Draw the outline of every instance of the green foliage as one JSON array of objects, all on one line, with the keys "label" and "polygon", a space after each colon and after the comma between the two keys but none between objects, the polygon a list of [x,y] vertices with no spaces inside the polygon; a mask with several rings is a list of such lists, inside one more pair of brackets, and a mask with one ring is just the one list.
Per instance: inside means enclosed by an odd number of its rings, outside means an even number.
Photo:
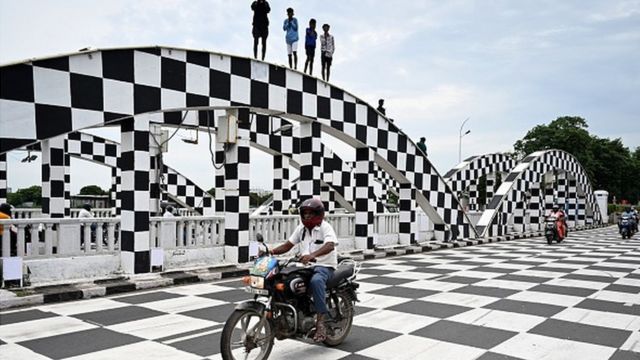
[{"label": "green foliage", "polygon": [[213,187],[206,192],[211,195],[211,196],[215,198],[215,187]]},{"label": "green foliage", "polygon": [[249,195],[250,197],[250,207],[256,207],[261,205],[262,204],[272,196],[272,193],[266,193],[262,196],[257,193],[252,192],[251,191]]},{"label": "green foliage", "polygon": [[581,164],[590,178],[594,190],[601,189],[609,191],[611,197],[616,196],[618,201],[624,199],[636,203],[640,197],[640,147],[633,152],[623,145],[620,139],[600,138],[589,133],[587,123],[583,118],[566,116],[558,118],[547,125],[539,125],[530,130],[523,139],[519,140],[513,145],[519,159],[533,152],[548,149],[560,149],[572,154]]},{"label": "green foliage", "polygon": [[79,195],[108,195],[108,192],[96,185],[88,185],[80,189]]},{"label": "green foliage", "polygon": [[398,205],[398,196],[389,190],[387,192],[387,203],[389,204]]},{"label": "green foliage", "polygon": [[41,206],[42,202],[42,193],[41,186],[35,185],[28,188],[18,190],[14,193],[9,193],[7,196],[8,203],[14,206],[18,207],[25,203],[29,202],[33,202],[34,206],[37,207]]}]

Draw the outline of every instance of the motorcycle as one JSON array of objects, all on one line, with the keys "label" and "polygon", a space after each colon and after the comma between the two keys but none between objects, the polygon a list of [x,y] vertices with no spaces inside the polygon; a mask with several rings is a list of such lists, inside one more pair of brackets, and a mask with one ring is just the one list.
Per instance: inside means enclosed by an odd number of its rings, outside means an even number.
[{"label": "motorcycle", "polygon": [[622,215],[618,225],[619,225],[619,230],[622,237],[622,239],[629,238],[633,236],[635,231],[633,219],[631,216],[627,215]]},{"label": "motorcycle", "polygon": [[551,245],[554,240],[559,244],[562,240],[559,235],[557,225],[557,217],[552,215],[551,215],[546,217],[545,222],[545,237],[547,241],[547,244]]},{"label": "motorcycle", "polygon": [[[315,333],[315,312],[311,294],[307,291],[313,271],[310,267],[302,266],[297,256],[287,260],[279,260],[272,256],[262,256],[255,260],[249,276],[244,276],[245,291],[253,295],[253,299],[239,303],[225,323],[221,336],[220,345],[222,358],[226,360],[232,359],[249,358],[262,360],[267,359],[274,345],[274,338],[280,340],[290,338],[311,339]],[[354,304],[358,301],[356,291],[360,285],[354,281],[361,266],[350,258],[340,262],[332,277],[327,283],[327,305],[329,312],[325,322],[327,334],[324,344],[328,346],[336,346],[342,343],[350,333],[354,314]],[[256,240],[264,246],[262,237],[259,233]],[[252,352],[255,356],[249,357]]]}]

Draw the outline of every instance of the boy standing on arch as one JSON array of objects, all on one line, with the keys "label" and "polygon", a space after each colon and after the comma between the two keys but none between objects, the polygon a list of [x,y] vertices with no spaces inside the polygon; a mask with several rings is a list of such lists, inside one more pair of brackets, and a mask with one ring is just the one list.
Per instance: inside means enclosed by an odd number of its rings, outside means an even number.
[{"label": "boy standing on arch", "polygon": [[[298,24],[297,19],[293,17],[295,11],[291,8],[287,8],[287,19],[285,19],[283,25],[283,29],[286,33],[286,37],[285,37],[287,45],[288,59],[290,68],[297,69],[297,47],[299,38],[298,35]],[[293,55],[293,64],[292,61],[292,53]]]},{"label": "boy standing on arch", "polygon": [[305,44],[306,56],[307,56],[305,64],[304,72],[307,73],[307,67],[309,67],[309,75],[312,75],[314,58],[315,56],[316,41],[317,37],[317,33],[315,29],[316,27],[316,20],[312,18],[309,22],[309,28],[306,29]]},{"label": "boy standing on arch", "polygon": [[[330,24],[324,24],[322,28],[324,32],[320,37],[321,47],[321,56],[322,76],[323,80],[329,82],[330,73],[330,69],[332,61],[333,54],[335,49],[334,41],[334,37],[329,34]],[[324,74],[326,69],[326,75]]]}]

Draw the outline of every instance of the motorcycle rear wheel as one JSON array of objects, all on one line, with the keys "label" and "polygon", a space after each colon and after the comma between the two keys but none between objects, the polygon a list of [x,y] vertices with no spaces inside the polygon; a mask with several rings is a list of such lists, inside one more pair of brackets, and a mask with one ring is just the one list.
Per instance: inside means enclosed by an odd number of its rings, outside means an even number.
[{"label": "motorcycle rear wheel", "polygon": [[354,311],[353,303],[349,299],[346,294],[338,293],[337,296],[338,300],[338,304],[333,304],[334,300],[331,300],[332,305],[329,309],[330,314],[333,316],[337,314],[336,310],[336,306],[339,306],[341,316],[343,319],[335,324],[332,323],[326,324],[333,329],[327,331],[327,338],[323,343],[326,345],[331,347],[339,345],[345,340],[350,333],[353,321]]},{"label": "motorcycle rear wheel", "polygon": [[223,360],[246,359],[264,360],[268,358],[273,347],[274,341],[274,334],[270,322],[265,319],[261,326],[260,322],[262,315],[252,310],[235,310],[225,323],[221,336],[220,345],[221,353]]},{"label": "motorcycle rear wheel", "polygon": [[547,244],[550,245],[553,243],[553,237],[552,235],[548,235],[546,236]]}]

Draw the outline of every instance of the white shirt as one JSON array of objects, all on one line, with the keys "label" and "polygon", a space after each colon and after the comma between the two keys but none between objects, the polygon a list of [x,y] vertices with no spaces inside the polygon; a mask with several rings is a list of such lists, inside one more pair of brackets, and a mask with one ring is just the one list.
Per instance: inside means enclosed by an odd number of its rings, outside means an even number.
[{"label": "white shirt", "polygon": [[332,57],[335,50],[334,39],[334,37],[330,34],[325,35],[324,33],[320,35],[321,51],[321,53],[325,55],[327,57]]},{"label": "white shirt", "polygon": [[78,218],[92,218],[94,217],[92,213],[89,211],[83,208],[79,211],[78,216]]},{"label": "white shirt", "polygon": [[[288,241],[294,245],[301,244],[301,249],[302,255],[308,255],[318,250],[327,243],[332,242],[337,247],[338,241],[334,230],[328,222],[324,221],[321,224],[315,227],[310,232],[305,226],[301,224],[294,231]],[[334,250],[327,254],[317,257],[315,265],[337,268],[337,251],[334,247]]]}]

